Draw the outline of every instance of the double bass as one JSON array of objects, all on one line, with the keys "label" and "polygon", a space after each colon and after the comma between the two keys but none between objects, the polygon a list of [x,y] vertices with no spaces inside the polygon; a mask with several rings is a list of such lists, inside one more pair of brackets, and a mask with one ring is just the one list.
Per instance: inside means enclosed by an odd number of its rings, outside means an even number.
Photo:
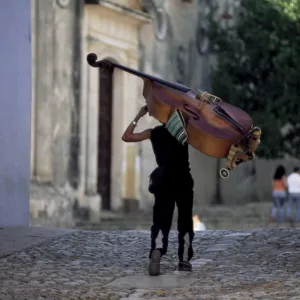
[{"label": "double bass", "polygon": [[162,123],[166,124],[176,109],[179,110],[186,122],[186,130],[188,137],[187,143],[206,155],[217,158],[227,158],[226,166],[220,170],[220,176],[227,179],[231,170],[241,163],[251,160],[255,157],[255,152],[260,142],[261,132],[260,128],[254,127],[252,118],[246,112],[239,108],[223,101],[219,98],[202,90],[196,93],[189,88],[183,85],[170,82],[144,73],[113,62],[109,60],[103,60],[97,61],[97,56],[94,52],[87,55],[87,61],[90,66],[111,72],[116,68],[124,71],[139,77],[143,80],[144,84],[143,89],[143,95],[146,101],[149,115],[153,117]]}]

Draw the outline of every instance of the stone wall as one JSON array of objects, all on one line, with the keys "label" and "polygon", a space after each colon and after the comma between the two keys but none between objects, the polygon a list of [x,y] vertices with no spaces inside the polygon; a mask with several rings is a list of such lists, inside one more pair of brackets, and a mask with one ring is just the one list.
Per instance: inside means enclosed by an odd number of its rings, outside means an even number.
[{"label": "stone wall", "polygon": [[33,138],[32,149],[32,177],[42,182],[50,182],[57,186],[61,187],[70,185],[76,189],[78,178],[79,129],[79,100],[80,78],[80,44],[82,1],[54,1],[50,0],[40,1],[33,0],[33,22],[34,44],[33,55],[34,83],[33,116],[34,120],[32,134]]},{"label": "stone wall", "polygon": [[33,71],[32,98],[31,161],[31,182],[40,183],[42,192],[45,184],[54,190],[59,190],[64,196],[55,201],[45,193],[44,198],[34,196],[36,188],[31,195],[31,219],[35,219],[45,215],[54,222],[57,218],[68,219],[72,211],[68,208],[73,207],[77,196],[75,192],[78,188],[79,174],[79,162],[80,140],[79,133],[81,74],[81,44],[83,1],[46,0],[42,1],[32,0],[32,25],[33,45],[32,49]]},{"label": "stone wall", "polygon": [[[34,226],[35,225],[39,225],[53,227],[64,227],[71,228],[75,226],[76,213],[78,213],[78,208],[76,211],[76,205],[74,201],[72,195],[71,191],[66,191],[65,189],[61,189],[57,188],[50,184],[42,184],[32,183],[30,193],[30,224]],[[83,216],[83,219],[88,219],[85,217]]]},{"label": "stone wall", "polygon": [[[69,193],[69,199],[73,204],[78,200],[79,206],[92,212],[94,220],[98,219],[101,206],[101,197],[98,190],[98,142],[99,118],[100,113],[99,98],[100,85],[99,78],[99,70],[88,65],[86,58],[89,52],[97,53],[99,59],[109,59],[132,68],[138,69],[138,27],[149,21],[148,16],[140,11],[136,1],[126,1],[115,3],[129,6],[121,7],[109,1],[73,1],[51,0],[39,1],[33,0],[33,33],[34,37],[33,58],[34,73],[33,78],[33,107],[31,167],[32,182],[51,185],[54,189]],[[128,201],[139,204],[139,171],[140,163],[136,145],[123,143],[121,139],[122,134],[137,112],[137,104],[141,99],[137,92],[141,83],[138,78],[116,69],[113,76],[112,123],[111,203],[112,210],[122,210]],[[44,199],[39,205],[37,198],[33,197],[31,202],[33,218],[38,216],[40,211],[53,216],[53,204],[44,205]]]}]

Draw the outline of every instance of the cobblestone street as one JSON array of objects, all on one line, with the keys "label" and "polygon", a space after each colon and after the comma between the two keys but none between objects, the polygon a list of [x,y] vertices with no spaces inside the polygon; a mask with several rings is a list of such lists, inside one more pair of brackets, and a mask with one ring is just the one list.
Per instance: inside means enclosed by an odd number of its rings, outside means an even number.
[{"label": "cobblestone street", "polygon": [[[150,236],[148,231],[70,231],[50,239],[41,241],[37,244],[27,245],[26,249],[11,253],[0,253],[0,299],[101,299],[105,300],[130,299],[240,299],[300,299],[300,231],[296,229],[260,229],[244,231],[214,231],[196,232],[194,243],[195,253],[192,273],[180,273],[175,270],[177,261],[176,253],[177,237],[175,230],[171,234],[168,254],[162,260],[162,275],[158,277],[149,277],[147,273],[148,255]],[[5,240],[5,229],[0,230],[1,243],[12,238],[11,234]]]}]

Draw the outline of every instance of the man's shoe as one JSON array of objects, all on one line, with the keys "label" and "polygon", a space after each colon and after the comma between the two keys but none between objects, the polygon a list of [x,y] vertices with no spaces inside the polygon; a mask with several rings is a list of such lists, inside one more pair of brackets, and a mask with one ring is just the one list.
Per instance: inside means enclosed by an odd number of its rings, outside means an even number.
[{"label": "man's shoe", "polygon": [[190,262],[182,261],[183,262],[179,262],[178,265],[178,271],[192,271],[192,266]]},{"label": "man's shoe", "polygon": [[148,266],[148,271],[150,276],[158,276],[160,273],[160,265],[161,255],[161,251],[157,249],[155,249],[152,253],[150,259],[149,268]]}]

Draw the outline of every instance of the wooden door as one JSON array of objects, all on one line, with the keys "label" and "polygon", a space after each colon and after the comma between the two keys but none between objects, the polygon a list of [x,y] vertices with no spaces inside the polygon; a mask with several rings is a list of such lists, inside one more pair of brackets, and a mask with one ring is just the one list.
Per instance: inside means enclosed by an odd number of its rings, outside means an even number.
[{"label": "wooden door", "polygon": [[99,106],[99,123],[98,150],[98,192],[102,198],[102,209],[106,210],[110,210],[110,195],[111,173],[111,161],[112,127],[112,100],[113,102],[112,91],[113,79],[112,72],[103,70],[100,73]]}]

